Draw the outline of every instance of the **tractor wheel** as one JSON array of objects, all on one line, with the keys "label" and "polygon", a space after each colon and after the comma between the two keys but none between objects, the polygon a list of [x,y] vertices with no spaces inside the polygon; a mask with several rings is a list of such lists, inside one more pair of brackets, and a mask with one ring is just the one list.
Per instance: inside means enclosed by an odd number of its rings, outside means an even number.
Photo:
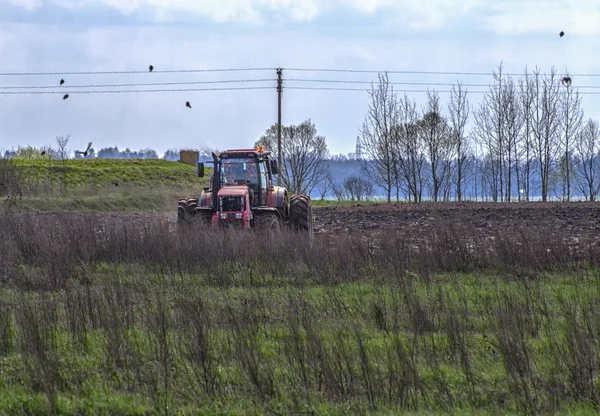
[{"label": "tractor wheel", "polygon": [[196,209],[198,205],[198,198],[187,198],[178,200],[178,223],[188,223],[192,221],[196,215]]},{"label": "tractor wheel", "polygon": [[199,211],[200,212],[196,212],[196,215],[203,225],[210,226],[211,224],[212,218],[212,214],[211,212]]},{"label": "tractor wheel", "polygon": [[289,210],[290,216],[290,222],[295,232],[301,231],[308,232],[312,236],[313,228],[312,208],[310,198],[306,195],[296,194],[291,196],[290,201],[290,206]]},{"label": "tractor wheel", "polygon": [[254,227],[257,232],[263,233],[267,233],[271,234],[276,233],[281,229],[281,225],[280,220],[277,214],[271,213],[264,213],[254,216]]}]

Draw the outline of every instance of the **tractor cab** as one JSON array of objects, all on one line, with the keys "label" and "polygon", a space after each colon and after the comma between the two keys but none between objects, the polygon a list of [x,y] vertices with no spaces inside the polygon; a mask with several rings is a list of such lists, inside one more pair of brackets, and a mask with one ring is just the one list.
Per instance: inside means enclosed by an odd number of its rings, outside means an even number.
[{"label": "tractor cab", "polygon": [[265,199],[267,190],[270,185],[270,177],[266,173],[264,161],[260,161],[256,158],[252,158],[230,157],[232,158],[223,159],[219,166],[217,174],[220,176],[221,186],[219,194],[224,195],[231,191],[233,186],[247,188],[249,194],[250,206],[255,207],[260,205],[259,201],[261,195]]}]

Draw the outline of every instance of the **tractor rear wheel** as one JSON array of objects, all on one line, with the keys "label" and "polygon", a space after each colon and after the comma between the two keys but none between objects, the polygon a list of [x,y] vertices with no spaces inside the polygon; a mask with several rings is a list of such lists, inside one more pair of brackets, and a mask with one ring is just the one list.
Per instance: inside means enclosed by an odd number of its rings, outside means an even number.
[{"label": "tractor rear wheel", "polygon": [[296,194],[291,196],[290,201],[290,206],[289,210],[290,216],[290,222],[295,232],[301,231],[308,232],[312,236],[313,228],[312,208],[310,198],[306,195]]},{"label": "tractor rear wheel", "polygon": [[196,214],[196,208],[198,205],[198,199],[194,198],[186,198],[178,200],[178,211],[177,209],[178,217],[178,223],[188,223],[193,220]]}]

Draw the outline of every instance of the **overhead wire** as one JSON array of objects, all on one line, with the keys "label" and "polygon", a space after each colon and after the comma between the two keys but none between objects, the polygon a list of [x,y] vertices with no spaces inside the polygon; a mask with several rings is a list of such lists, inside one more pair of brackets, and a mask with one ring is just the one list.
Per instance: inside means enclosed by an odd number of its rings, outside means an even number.
[{"label": "overhead wire", "polygon": [[123,93],[140,93],[163,92],[183,92],[206,91],[216,91],[239,90],[261,90],[272,89],[275,87],[218,87],[214,88],[198,88],[176,89],[146,89],[124,90],[90,90],[74,91],[66,89],[59,91],[0,91],[0,95],[30,95],[53,94],[100,94]]},{"label": "overhead wire", "polygon": [[[306,79],[288,78],[284,78],[283,81],[298,82],[330,83],[351,84],[370,84],[377,83],[377,81],[340,80],[324,79]],[[390,81],[388,85],[397,85],[420,86],[457,86],[457,83],[419,82],[398,82]],[[491,86],[490,84],[469,84],[461,83],[461,87],[483,87],[487,88]],[[577,88],[581,88],[600,89],[600,85],[578,85]]]},{"label": "overhead wire", "polygon": [[174,73],[191,73],[214,72],[232,72],[255,71],[272,71],[276,68],[219,68],[215,69],[190,69],[168,70],[155,70],[151,71],[145,70],[115,71],[82,71],[60,72],[0,72],[0,76],[51,76],[74,75],[112,75],[135,74]]},{"label": "overhead wire", "polygon": [[[301,90],[312,90],[335,91],[360,91],[365,92],[371,90],[366,88],[358,88],[318,87],[303,87],[287,86],[283,86],[284,89]],[[394,92],[399,92],[424,93],[431,92],[431,90],[420,90],[408,89],[404,90],[398,89]],[[466,93],[471,94],[485,94],[489,91],[483,91],[465,90]],[[579,92],[580,95],[600,95],[600,91],[594,92],[585,91],[583,92]],[[452,93],[452,90],[437,90],[436,88],[435,93]]]},{"label": "overhead wire", "polygon": [[[221,83],[243,83],[266,82],[276,82],[276,78],[268,78],[264,79],[255,79],[233,80],[222,80],[200,81],[172,82],[142,83],[116,84],[99,84],[77,85],[70,85],[69,88],[110,88],[127,87],[150,86],[184,85],[218,84]],[[65,86],[55,86],[57,85],[50,86],[46,85],[44,86],[0,86],[0,90],[9,89],[47,89],[58,88],[65,89]]]},{"label": "overhead wire", "polygon": [[[144,70],[80,71],[71,71],[61,72],[57,71],[49,72],[0,72],[0,76],[50,76],[73,75],[116,75],[133,74],[178,73],[200,73],[223,72],[267,71],[274,71],[278,69],[274,67],[249,67],[245,68],[214,68],[192,69],[153,70],[153,71]],[[426,75],[446,75],[479,76],[493,76],[494,72],[458,71],[436,71],[414,70],[392,70],[385,69],[379,70],[361,69],[339,68],[320,68],[282,67],[282,71],[311,72],[355,73],[374,73],[403,74]],[[574,73],[570,76],[585,77],[600,77],[600,73]],[[504,73],[504,75],[511,76],[517,76],[524,75],[524,73]]]},{"label": "overhead wire", "polygon": [[[373,73],[404,74],[427,75],[453,75],[486,76],[493,76],[494,72],[466,72],[458,71],[454,72],[446,71],[432,71],[410,70],[372,70],[350,69],[318,68],[283,68],[284,71],[313,72],[324,72],[347,73]],[[585,77],[600,77],[600,73],[574,73],[570,76]],[[518,76],[525,75],[525,73],[503,73],[503,75],[510,76]],[[533,71],[529,74],[533,75]]]},{"label": "overhead wire", "polygon": [[[189,88],[167,89],[163,88],[151,89],[125,89],[103,90],[72,90],[67,88],[57,87],[51,87],[58,89],[55,91],[36,91],[35,87],[29,88],[24,91],[10,91],[0,88],[0,95],[31,95],[54,94],[100,94],[123,93],[182,92],[217,91],[232,91],[255,90],[276,90],[276,86],[245,86],[241,87],[224,87],[202,88]],[[371,88],[332,87],[293,86],[283,85],[282,89],[292,90],[337,91],[354,91],[367,92]],[[451,90],[429,89],[396,89],[395,92],[418,93],[426,93],[433,90],[437,93],[449,93],[454,92]],[[472,90],[466,89],[465,92],[471,94],[484,94],[489,92],[486,90]],[[577,91],[581,95],[600,95],[600,91]],[[596,87],[589,86],[589,88],[600,88]],[[137,84],[141,86],[145,84]]]}]

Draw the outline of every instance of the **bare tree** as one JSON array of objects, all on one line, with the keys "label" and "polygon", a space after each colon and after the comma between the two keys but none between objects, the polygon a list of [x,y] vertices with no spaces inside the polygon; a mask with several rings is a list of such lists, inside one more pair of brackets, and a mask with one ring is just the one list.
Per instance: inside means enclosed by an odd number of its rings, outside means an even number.
[{"label": "bare tree", "polygon": [[70,135],[62,135],[56,137],[57,149],[57,156],[60,161],[61,165],[60,190],[60,197],[64,196],[64,191],[66,187],[66,161],[69,155],[69,151],[67,147],[70,140]]},{"label": "bare tree", "polygon": [[419,124],[421,135],[427,154],[430,171],[430,191],[434,201],[438,201],[441,188],[448,171],[446,164],[450,158],[453,148],[449,126],[445,118],[442,116],[440,103],[438,94],[434,91],[433,93],[428,92],[428,101],[423,111],[423,115]]},{"label": "bare tree", "polygon": [[[325,137],[318,135],[316,127],[310,119],[298,125],[283,126],[282,131],[282,166],[280,167],[283,184],[291,193],[310,194],[318,184],[326,178],[329,170],[326,161],[329,155]],[[255,144],[255,146],[261,145],[277,154],[277,125],[273,125]]]},{"label": "bare tree", "polygon": [[70,140],[70,136],[68,133],[65,137],[65,135],[58,136],[56,137],[57,149],[57,158],[62,161],[66,160],[69,158],[69,154],[70,152],[68,148],[68,144]]},{"label": "bare tree", "polygon": [[343,187],[349,196],[351,200],[358,200],[356,201],[367,200],[373,196],[373,184],[368,180],[364,178],[357,175],[352,175],[345,179],[343,183]]},{"label": "bare tree", "polygon": [[521,102],[521,106],[523,111],[523,125],[520,152],[525,156],[524,167],[524,171],[521,180],[524,186],[525,198],[528,202],[531,194],[530,186],[531,181],[533,141],[532,138],[532,124],[533,108],[535,101],[535,86],[531,77],[526,68],[524,76],[519,79],[519,89]]},{"label": "bare tree", "polygon": [[598,121],[589,118],[585,123],[581,132],[576,137],[576,143],[575,145],[577,153],[577,183],[579,188],[587,200],[592,201],[596,201],[600,187],[600,158],[599,154],[600,150],[600,129]]},{"label": "bare tree", "polygon": [[457,85],[452,87],[450,99],[448,106],[450,123],[452,128],[452,138],[454,142],[456,163],[456,174],[454,178],[457,200],[461,201],[463,198],[464,189],[466,177],[465,172],[465,164],[471,153],[470,145],[466,131],[466,126],[468,122],[470,114],[470,109],[467,97],[467,90],[463,89],[462,85],[459,81]]},{"label": "bare tree", "polygon": [[482,152],[484,162],[481,167],[481,173],[486,175],[486,184],[489,188],[492,199],[495,202],[504,198],[505,146],[506,135],[505,130],[504,116],[503,94],[505,81],[502,71],[502,65],[500,64],[498,72],[494,71],[494,82],[484,96],[479,108],[475,113],[475,124],[474,129],[475,137]]},{"label": "bare tree", "polygon": [[424,183],[424,173],[426,161],[425,150],[420,132],[419,119],[414,99],[409,99],[405,92],[403,98],[399,101],[400,109],[398,123],[394,132],[394,153],[397,160],[395,164],[396,176],[400,178],[405,193],[408,199],[415,203],[421,203]]},{"label": "bare tree", "polygon": [[515,84],[512,78],[508,78],[502,90],[502,103],[503,129],[505,137],[503,150],[505,165],[505,169],[506,186],[504,199],[509,202],[511,201],[512,190],[513,186],[513,175],[517,183],[517,192],[519,201],[520,199],[519,188],[520,190],[519,171],[520,156],[518,150],[522,135],[523,119],[523,114],[520,101]]},{"label": "bare tree", "polygon": [[540,76],[539,72],[535,73],[533,81],[535,90],[534,105],[532,109],[532,126],[534,157],[537,163],[541,186],[541,195],[542,201],[547,201],[552,164],[557,153],[560,142],[561,132],[560,105],[559,95],[560,91],[560,83],[553,67],[549,75]]},{"label": "bare tree", "polygon": [[571,176],[573,160],[573,141],[578,135],[583,123],[584,112],[581,106],[581,97],[578,91],[574,91],[569,84],[561,95],[561,103],[562,137],[561,144],[562,148],[561,167],[561,172],[563,188],[563,197],[569,202],[571,198]]},{"label": "bare tree", "polygon": [[398,124],[399,111],[397,98],[389,79],[387,73],[379,74],[379,81],[377,85],[372,85],[369,91],[370,101],[368,111],[362,126],[360,142],[367,157],[360,161],[365,175],[370,180],[385,191],[387,202],[391,202],[392,189],[396,189],[397,199],[398,195],[397,156],[394,152],[394,130]]},{"label": "bare tree", "polygon": [[332,191],[334,180],[330,170],[329,169],[325,176],[319,184],[319,195],[321,200],[323,201],[329,192]]},{"label": "bare tree", "polygon": [[345,200],[346,192],[342,184],[332,182],[332,192],[337,201],[341,201]]}]

